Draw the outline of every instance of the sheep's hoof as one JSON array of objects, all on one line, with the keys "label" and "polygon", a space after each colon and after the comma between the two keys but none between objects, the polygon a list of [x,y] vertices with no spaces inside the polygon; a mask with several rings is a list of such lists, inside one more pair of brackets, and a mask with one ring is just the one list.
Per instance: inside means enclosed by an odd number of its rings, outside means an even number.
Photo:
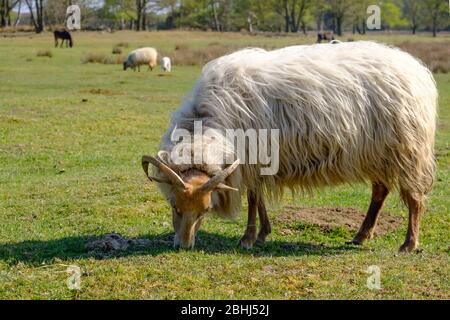
[{"label": "sheep's hoof", "polygon": [[369,233],[361,232],[363,233],[357,233],[351,241],[346,242],[346,244],[351,245],[362,245],[364,241],[365,241],[372,238],[371,234]]},{"label": "sheep's hoof", "polygon": [[243,236],[240,241],[240,246],[243,248],[248,250],[253,248],[253,246],[256,240],[254,235],[247,235],[247,234]]},{"label": "sheep's hoof", "polygon": [[417,242],[410,240],[409,241],[405,241],[405,243],[401,245],[400,249],[399,247],[399,252],[404,253],[410,253],[416,250],[418,246]]}]

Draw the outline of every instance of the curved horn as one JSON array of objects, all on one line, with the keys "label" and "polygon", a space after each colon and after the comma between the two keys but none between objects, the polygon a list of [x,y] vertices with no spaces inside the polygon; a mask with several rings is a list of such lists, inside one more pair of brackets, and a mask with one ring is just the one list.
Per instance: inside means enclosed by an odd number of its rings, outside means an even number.
[{"label": "curved horn", "polygon": [[[207,181],[200,189],[205,192],[209,192],[213,190],[219,186],[219,185],[223,188],[224,185],[223,182],[238,166],[239,164],[239,159],[232,164],[230,166],[219,172],[214,176]],[[229,187],[233,190],[234,188]]]},{"label": "curved horn", "polygon": [[[181,177],[165,164],[155,158],[151,156],[142,156],[142,164],[144,171],[149,179],[162,183],[167,183],[186,190],[186,186],[184,182]],[[153,165],[161,170],[165,174],[169,181],[162,180],[157,178],[151,177],[148,174],[148,167],[149,163],[153,164]]]}]

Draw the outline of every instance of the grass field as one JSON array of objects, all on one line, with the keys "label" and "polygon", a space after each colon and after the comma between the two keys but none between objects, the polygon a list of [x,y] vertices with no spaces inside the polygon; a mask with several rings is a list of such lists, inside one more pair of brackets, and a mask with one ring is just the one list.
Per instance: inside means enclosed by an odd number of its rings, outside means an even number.
[{"label": "grass field", "polygon": [[[365,211],[370,199],[368,186],[346,186],[318,191],[314,196],[303,197],[286,195],[282,203],[271,206],[269,214],[273,221],[273,231],[265,246],[246,251],[236,246],[246,224],[246,205],[237,221],[226,221],[213,217],[206,218],[194,251],[173,251],[170,244],[157,240],[170,238],[171,218],[168,206],[154,185],[147,182],[140,165],[141,154],[155,154],[161,136],[167,127],[170,115],[178,106],[183,96],[188,93],[201,70],[199,66],[175,66],[170,76],[159,76],[160,71],[135,73],[123,72],[120,65],[81,64],[82,57],[91,52],[111,53],[112,47],[123,40],[129,43],[128,50],[141,45],[150,45],[170,52],[179,42],[200,49],[214,42],[237,46],[254,45],[272,47],[311,42],[314,38],[249,36],[230,34],[172,32],[136,33],[124,32],[111,34],[93,33],[76,34],[74,49],[54,49],[50,33],[0,38],[0,299],[210,299],[214,298],[283,299],[329,298],[334,299],[449,299],[450,191],[450,74],[435,74],[440,96],[439,122],[436,151],[439,167],[435,184],[421,226],[421,252],[407,255],[396,252],[405,237],[407,213],[396,192],[390,195],[384,211],[404,218],[400,229],[376,238],[359,248],[343,244],[353,233],[344,227],[328,229],[302,223],[285,225],[282,220],[273,219],[284,212],[285,206],[324,207],[352,207]],[[87,251],[86,244],[91,238],[116,231],[124,236],[154,240],[153,245],[131,249],[117,254],[101,255]],[[444,41],[450,45],[450,37],[443,37],[377,36],[376,40],[394,43],[405,41]],[[81,267],[81,290],[69,290],[66,283],[68,265]],[[366,285],[370,265],[379,266],[381,271],[381,290],[370,290]],[[51,49],[52,57],[37,56],[38,51]],[[281,232],[287,228],[294,232]]]}]

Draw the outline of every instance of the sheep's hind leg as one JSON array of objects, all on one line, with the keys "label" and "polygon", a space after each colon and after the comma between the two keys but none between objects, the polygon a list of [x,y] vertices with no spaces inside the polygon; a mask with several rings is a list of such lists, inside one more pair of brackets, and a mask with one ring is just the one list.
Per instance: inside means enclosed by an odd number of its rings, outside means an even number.
[{"label": "sheep's hind leg", "polygon": [[256,220],[257,206],[258,208],[257,201],[257,197],[255,193],[249,190],[247,195],[248,201],[248,220],[246,230],[243,236],[240,241],[240,246],[246,249],[251,249],[256,241]]},{"label": "sheep's hind leg", "polygon": [[411,252],[418,248],[419,240],[419,232],[420,216],[424,209],[424,202],[423,197],[419,194],[415,194],[411,192],[406,191],[402,189],[401,194],[403,201],[407,204],[409,211],[409,217],[408,228],[405,241],[402,245],[399,250],[401,252]]},{"label": "sheep's hind leg", "polygon": [[265,243],[265,240],[267,236],[271,233],[271,227],[269,219],[267,213],[264,201],[265,200],[261,198],[258,202],[258,211],[260,222],[260,230],[257,237],[257,243],[261,244]]},{"label": "sheep's hind leg", "polygon": [[348,242],[348,244],[354,244],[358,245],[362,244],[366,240],[372,238],[373,234],[381,209],[389,191],[383,184],[379,183],[372,183],[372,197],[370,205],[368,211],[364,220],[359,230],[355,236],[352,241]]}]

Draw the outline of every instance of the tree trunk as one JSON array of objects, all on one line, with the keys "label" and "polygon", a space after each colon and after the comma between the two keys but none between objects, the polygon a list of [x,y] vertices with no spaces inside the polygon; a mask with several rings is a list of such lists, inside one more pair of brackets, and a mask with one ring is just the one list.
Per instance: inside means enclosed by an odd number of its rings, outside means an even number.
[{"label": "tree trunk", "polygon": [[284,0],[284,10],[285,28],[285,32],[287,33],[289,32],[290,22],[289,12],[288,5],[288,0]]},{"label": "tree trunk", "polygon": [[16,20],[14,24],[15,28],[20,22],[20,18],[21,10],[22,1],[20,1],[18,2],[19,6],[18,9],[17,16]]},{"label": "tree trunk", "polygon": [[[295,27],[295,32],[298,32],[300,28],[301,23],[302,23],[305,10],[305,6],[306,6],[305,0],[300,0],[302,1],[301,4],[300,10],[297,17],[297,21]],[[306,25],[303,29],[304,30],[304,34],[306,34],[305,27],[306,29]],[[294,4],[295,6],[295,1]]]},{"label": "tree trunk", "polygon": [[433,37],[436,37],[437,35],[438,22],[439,8],[439,3],[437,2],[436,1],[432,12],[432,25]]},{"label": "tree trunk", "polygon": [[292,0],[290,13],[291,17],[290,16],[291,32],[293,32],[294,33],[298,31],[296,17],[296,0]]},{"label": "tree trunk", "polygon": [[305,36],[307,35],[306,29],[306,25],[303,20],[301,24],[302,31]]},{"label": "tree trunk", "polygon": [[338,36],[342,36],[342,17],[338,16],[337,18],[336,16],[336,30],[337,28],[336,32]]},{"label": "tree trunk", "polygon": [[211,0],[211,4],[213,12],[214,26],[217,32],[221,31],[221,28],[217,13],[217,12],[214,0]]},{"label": "tree trunk", "polygon": [[136,31],[140,31],[141,23],[142,17],[141,19],[142,9],[141,2],[140,0],[136,0]]},{"label": "tree trunk", "polygon": [[147,0],[142,0],[142,30],[147,30],[147,26],[146,13],[147,4]]},{"label": "tree trunk", "polygon": [[0,5],[0,27],[5,27],[6,25],[6,1],[8,0],[1,0]]},{"label": "tree trunk", "polygon": [[317,16],[316,21],[317,30],[321,32],[322,30],[323,32],[322,17],[322,13],[321,13]]},{"label": "tree trunk", "polygon": [[31,25],[34,26],[36,32],[38,33],[38,27],[36,22],[35,15],[33,11],[33,6],[31,0],[25,0],[25,2],[29,10],[30,16]]},{"label": "tree trunk", "polygon": [[35,0],[36,14],[36,26],[37,24],[36,32],[39,33],[43,31],[44,30],[43,13],[43,0]]}]

